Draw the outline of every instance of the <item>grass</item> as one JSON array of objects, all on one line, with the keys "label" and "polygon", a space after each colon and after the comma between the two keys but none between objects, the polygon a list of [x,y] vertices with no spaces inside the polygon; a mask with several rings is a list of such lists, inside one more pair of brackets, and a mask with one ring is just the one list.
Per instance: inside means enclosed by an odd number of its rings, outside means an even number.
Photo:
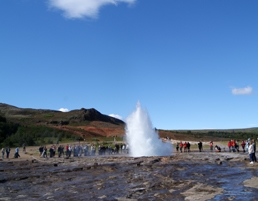
[{"label": "grass", "polygon": [[46,118],[50,118],[54,116],[54,114],[50,113],[46,114],[44,114],[43,117]]}]

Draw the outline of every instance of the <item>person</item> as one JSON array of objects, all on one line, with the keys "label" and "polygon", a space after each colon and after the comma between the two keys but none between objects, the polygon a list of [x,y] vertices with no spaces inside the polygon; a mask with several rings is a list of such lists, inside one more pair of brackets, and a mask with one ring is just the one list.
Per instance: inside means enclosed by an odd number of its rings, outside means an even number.
[{"label": "person", "polygon": [[187,149],[189,153],[190,151],[190,146],[191,146],[190,142],[187,142]]},{"label": "person", "polygon": [[65,147],[65,153],[68,158],[69,155],[69,147],[68,143]]},{"label": "person", "polygon": [[45,145],[43,149],[42,157],[47,158],[47,149]]},{"label": "person", "polygon": [[202,150],[202,142],[200,140],[198,144],[199,152],[203,151]]},{"label": "person", "polygon": [[63,154],[64,150],[64,147],[61,145],[59,145],[58,148],[58,155],[59,159]]},{"label": "person", "polygon": [[183,144],[181,140],[179,147],[180,145],[180,152],[182,153]]},{"label": "person", "polygon": [[217,145],[215,145],[215,152],[221,152],[221,148]]},{"label": "person", "polygon": [[255,154],[256,150],[256,142],[253,138],[253,143],[254,151],[253,156],[254,162],[257,162],[257,159]]},{"label": "person", "polygon": [[239,152],[239,144],[237,140],[235,142],[235,147],[237,152]]},{"label": "person", "polygon": [[126,144],[126,153],[129,154],[129,144]]},{"label": "person", "polygon": [[16,147],[15,151],[14,158],[16,158],[20,157],[19,152],[19,147]]},{"label": "person", "polygon": [[23,143],[23,152],[26,152],[26,143]]},{"label": "person", "polygon": [[250,144],[250,140],[248,139],[245,144],[246,153],[247,151],[248,153],[248,148]]},{"label": "person", "polygon": [[49,150],[49,156],[50,158],[54,157],[54,149],[52,145]]},{"label": "person", "polygon": [[179,142],[177,142],[176,145],[176,150],[178,153],[179,147]]},{"label": "person", "polygon": [[253,164],[254,162],[254,145],[252,140],[251,140],[248,148],[248,152],[250,159],[250,164]]},{"label": "person", "polygon": [[231,152],[231,146],[232,148],[231,144],[231,141],[229,139],[228,146],[229,152]]},{"label": "person", "polygon": [[83,147],[84,155],[85,156],[89,155],[88,154],[88,147],[86,143]]},{"label": "person", "polygon": [[210,144],[210,151],[213,151],[213,141],[211,141]]},{"label": "person", "polygon": [[245,141],[243,140],[241,144],[243,151],[244,153],[245,151]]},{"label": "person", "polygon": [[9,145],[6,149],[6,157],[8,160],[10,152],[11,148],[10,150]]},{"label": "person", "polygon": [[186,141],[183,145],[184,149],[184,152],[186,152],[187,147],[187,143]]},{"label": "person", "polygon": [[39,149],[40,156],[42,156],[43,151],[44,147],[42,146],[40,146]]},{"label": "person", "polygon": [[3,147],[1,151],[2,153],[2,159],[4,159],[5,152],[5,148]]},{"label": "person", "polygon": [[235,140],[231,140],[231,148],[233,152],[236,152],[236,145]]}]

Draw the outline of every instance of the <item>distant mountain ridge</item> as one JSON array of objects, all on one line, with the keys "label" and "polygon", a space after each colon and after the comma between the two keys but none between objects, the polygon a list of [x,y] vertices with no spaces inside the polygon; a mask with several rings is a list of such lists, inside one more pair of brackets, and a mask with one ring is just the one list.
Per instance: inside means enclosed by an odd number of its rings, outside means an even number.
[{"label": "distant mountain ridge", "polygon": [[31,122],[35,122],[39,123],[40,122],[60,124],[79,123],[81,123],[87,121],[99,121],[113,124],[118,125],[124,125],[124,122],[121,120],[101,113],[95,109],[93,108],[88,109],[82,108],[78,110],[74,110],[67,112],[63,112],[55,110],[40,109],[22,108],[21,108],[3,103],[0,103],[0,113],[6,117],[7,119],[11,119],[13,120],[17,119],[16,121],[19,119],[30,119]]}]

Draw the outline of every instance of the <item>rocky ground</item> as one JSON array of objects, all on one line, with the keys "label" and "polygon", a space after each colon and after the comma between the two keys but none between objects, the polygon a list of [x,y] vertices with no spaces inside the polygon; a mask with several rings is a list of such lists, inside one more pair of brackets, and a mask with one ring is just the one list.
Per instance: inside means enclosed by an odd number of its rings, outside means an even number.
[{"label": "rocky ground", "polygon": [[97,200],[116,201],[179,200],[258,200],[258,163],[250,165],[247,153],[234,153],[224,152],[218,153],[207,150],[200,152],[193,150],[188,153],[174,153],[173,155],[164,157],[130,157],[126,155],[112,155],[88,157],[56,158],[46,159],[40,158],[32,148],[27,148],[27,154],[21,152],[21,159],[3,159],[0,163],[0,200]]}]

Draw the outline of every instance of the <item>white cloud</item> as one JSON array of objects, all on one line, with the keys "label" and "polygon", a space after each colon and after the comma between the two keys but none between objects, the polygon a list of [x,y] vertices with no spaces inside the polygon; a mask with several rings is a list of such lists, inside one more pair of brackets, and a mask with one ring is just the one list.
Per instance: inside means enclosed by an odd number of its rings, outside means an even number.
[{"label": "white cloud", "polygon": [[252,87],[248,86],[244,88],[232,88],[232,94],[235,95],[247,95],[251,94],[253,90]]},{"label": "white cloud", "polygon": [[61,10],[64,12],[64,16],[68,18],[82,18],[86,17],[91,18],[97,18],[99,11],[100,8],[105,5],[111,4],[116,5],[121,2],[123,3],[127,3],[130,5],[136,2],[136,0],[48,0],[48,5],[49,3],[50,8],[53,8]]},{"label": "white cloud", "polygon": [[119,115],[113,114],[109,114],[110,117],[112,117],[122,120],[123,118]]},{"label": "white cloud", "polygon": [[59,111],[64,112],[68,112],[70,111],[66,108],[60,108]]}]

